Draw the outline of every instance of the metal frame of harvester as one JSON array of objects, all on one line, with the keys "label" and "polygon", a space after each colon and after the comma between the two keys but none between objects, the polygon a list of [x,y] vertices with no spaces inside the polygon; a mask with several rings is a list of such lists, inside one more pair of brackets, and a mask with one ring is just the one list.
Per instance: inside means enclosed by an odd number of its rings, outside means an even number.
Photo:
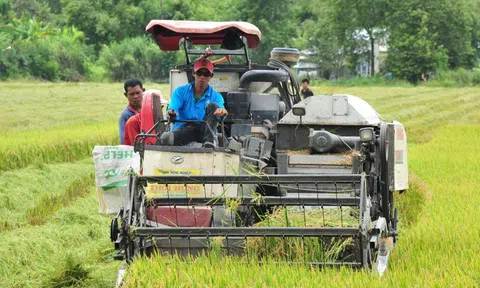
[{"label": "metal frame of harvester", "polygon": [[[153,251],[179,255],[198,254],[211,248],[214,239],[220,237],[222,250],[226,253],[248,255],[262,261],[268,258],[268,247],[262,251],[262,255],[252,255],[251,243],[264,243],[273,238],[286,247],[283,254],[271,261],[317,265],[341,265],[372,268],[382,273],[398,234],[398,218],[394,200],[396,194],[408,188],[408,178],[405,129],[400,122],[385,122],[371,106],[358,97],[342,94],[313,96],[302,100],[299,94],[299,85],[290,68],[298,54],[296,49],[274,49],[269,65],[257,65],[250,62],[247,48],[254,48],[260,43],[261,33],[254,25],[241,22],[204,22],[155,20],[146,27],[163,50],[178,50],[182,44],[187,57],[186,64],[173,69],[170,76],[171,89],[192,81],[191,74],[193,66],[189,56],[203,54],[202,50],[190,49],[193,44],[221,45],[222,49],[213,51],[213,55],[240,55],[245,61],[240,64],[217,64],[211,85],[224,96],[226,108],[230,112],[218,133],[218,148],[204,148],[195,144],[179,147],[164,145],[158,140],[164,131],[165,122],[160,115],[152,115],[157,125],[138,135],[135,148],[141,155],[143,171],[141,175],[129,175],[129,201],[112,222],[111,237],[119,253],[117,257],[130,263],[139,255],[150,255]],[[286,252],[293,241],[301,246],[310,243],[312,238],[322,250],[313,257],[299,259]],[[295,226],[286,215],[286,224],[262,225],[279,208],[298,218]],[[343,251],[333,257],[327,257],[329,244],[348,239]],[[339,211],[338,218],[334,223],[324,218],[334,211]],[[314,225],[308,222],[310,215],[318,215]],[[149,138],[156,140],[146,146]],[[355,220],[348,223],[344,217]]]}]

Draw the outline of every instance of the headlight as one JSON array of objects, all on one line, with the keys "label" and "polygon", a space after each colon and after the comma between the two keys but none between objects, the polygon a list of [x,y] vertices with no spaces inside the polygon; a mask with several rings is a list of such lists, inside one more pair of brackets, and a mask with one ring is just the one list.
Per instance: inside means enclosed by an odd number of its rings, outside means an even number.
[{"label": "headlight", "polygon": [[374,134],[373,128],[361,128],[359,131],[361,141],[364,142],[369,142],[373,140]]},{"label": "headlight", "polygon": [[292,111],[295,116],[305,116],[306,114],[305,108],[303,107],[294,107],[293,106]]}]

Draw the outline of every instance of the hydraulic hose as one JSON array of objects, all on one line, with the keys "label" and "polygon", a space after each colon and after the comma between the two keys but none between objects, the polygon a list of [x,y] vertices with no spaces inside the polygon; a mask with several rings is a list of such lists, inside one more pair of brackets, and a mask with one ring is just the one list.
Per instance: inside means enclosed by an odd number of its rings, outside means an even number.
[{"label": "hydraulic hose", "polygon": [[279,60],[270,58],[268,64],[268,66],[279,69],[282,69],[287,72],[290,80],[290,82],[286,81],[279,83],[279,90],[281,94],[285,97],[287,107],[287,111],[291,109],[295,104],[301,101],[299,84],[297,79],[295,75],[286,64]]}]

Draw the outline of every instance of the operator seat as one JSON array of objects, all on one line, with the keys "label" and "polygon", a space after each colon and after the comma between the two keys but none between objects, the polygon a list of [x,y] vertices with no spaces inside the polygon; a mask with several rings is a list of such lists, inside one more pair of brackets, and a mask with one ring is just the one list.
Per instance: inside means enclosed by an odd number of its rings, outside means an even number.
[{"label": "operator seat", "polygon": [[[161,146],[174,146],[174,135],[172,131],[166,131],[161,134],[159,141]],[[217,131],[216,138],[217,147],[223,147],[226,142],[226,138],[225,140],[222,133]],[[203,143],[195,141],[193,141],[185,145],[184,146],[184,147],[188,147],[201,148],[203,145]]]}]

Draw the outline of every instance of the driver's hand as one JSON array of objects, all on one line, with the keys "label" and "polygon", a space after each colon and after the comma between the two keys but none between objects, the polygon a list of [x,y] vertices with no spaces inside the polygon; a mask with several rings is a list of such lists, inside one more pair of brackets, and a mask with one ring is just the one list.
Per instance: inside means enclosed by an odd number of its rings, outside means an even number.
[{"label": "driver's hand", "polygon": [[204,55],[205,57],[212,56],[213,54],[213,52],[210,47],[207,47],[205,50]]},{"label": "driver's hand", "polygon": [[215,112],[214,113],[215,116],[219,116],[220,117],[227,115],[228,115],[228,113],[226,109],[221,108],[217,108]]},{"label": "driver's hand", "polygon": [[177,115],[177,113],[173,110],[169,110],[168,109],[167,114],[170,120],[173,120]]}]

